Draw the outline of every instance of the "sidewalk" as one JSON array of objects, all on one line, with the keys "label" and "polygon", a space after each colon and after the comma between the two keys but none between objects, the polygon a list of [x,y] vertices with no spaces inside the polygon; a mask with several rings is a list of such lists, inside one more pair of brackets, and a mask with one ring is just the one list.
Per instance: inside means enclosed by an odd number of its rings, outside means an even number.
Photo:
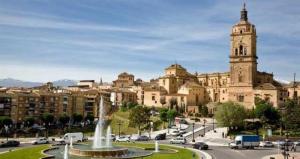
[{"label": "sidewalk", "polygon": [[[269,159],[273,157],[275,159],[284,159],[284,156],[281,154],[273,154],[275,155],[271,155],[263,157],[262,159]],[[300,159],[300,153],[290,153],[290,154],[289,158],[292,159]]]},{"label": "sidewalk", "polygon": [[198,142],[204,142],[209,145],[212,146],[228,146],[228,144],[229,144],[231,140],[227,138],[222,137],[225,136],[226,136],[227,132],[228,129],[224,127],[225,128],[217,128],[216,127],[215,132],[212,130],[206,133],[204,137],[200,137],[200,136],[195,139],[197,143]]}]

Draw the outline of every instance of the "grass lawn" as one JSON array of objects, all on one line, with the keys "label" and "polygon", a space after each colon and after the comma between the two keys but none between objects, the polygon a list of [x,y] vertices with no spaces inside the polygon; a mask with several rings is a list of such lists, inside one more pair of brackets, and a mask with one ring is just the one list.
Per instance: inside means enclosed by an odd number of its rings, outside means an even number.
[{"label": "grass lawn", "polygon": [[129,111],[125,112],[118,111],[113,114],[112,119],[110,125],[112,129],[112,133],[113,133],[117,135],[119,131],[119,125],[117,124],[121,123],[120,128],[121,135],[122,134],[134,134],[138,132],[137,128],[135,128],[129,127],[129,119],[128,121],[129,115]]},{"label": "grass lawn", "polygon": [[[21,148],[14,151],[2,154],[0,154],[0,158],[3,159],[38,159],[45,156],[41,154],[41,151],[46,149],[50,147],[50,145],[39,145],[41,146],[37,146],[28,148]],[[193,159],[193,152],[189,150],[182,148],[164,145],[160,145],[160,149],[166,150],[170,149],[179,151],[176,153],[154,153],[153,155],[146,157],[143,158],[146,159]],[[150,148],[154,149],[154,144],[140,143],[116,143],[114,144],[120,146],[133,147],[146,148]]]},{"label": "grass lawn", "polygon": [[[143,158],[146,159],[193,159],[193,152],[187,149],[174,147],[172,146],[160,145],[160,149],[170,149],[179,151],[176,153],[164,153],[166,154],[160,153],[154,153],[153,155]],[[153,148],[153,150],[155,146],[154,144],[140,143],[116,143],[116,145],[123,146],[132,147],[149,148]],[[198,158],[200,157],[195,157]]]},{"label": "grass lawn", "polygon": [[2,154],[0,154],[0,158],[3,159],[38,159],[45,156],[45,155],[42,154],[41,151],[46,149],[50,147],[50,145],[40,145],[42,146],[38,146],[27,148],[20,148],[14,151]]},{"label": "grass lawn", "polygon": [[[119,125],[117,124],[121,123],[120,128],[121,134],[126,134],[126,135],[130,134],[134,134],[138,133],[138,129],[136,128],[129,127],[129,111],[124,112],[120,111],[113,113],[110,125],[112,129],[112,133],[116,134],[117,136],[119,129]],[[154,122],[158,120],[160,120],[159,117],[154,116],[154,117],[149,118]],[[159,125],[158,128],[161,128],[161,125]]]}]

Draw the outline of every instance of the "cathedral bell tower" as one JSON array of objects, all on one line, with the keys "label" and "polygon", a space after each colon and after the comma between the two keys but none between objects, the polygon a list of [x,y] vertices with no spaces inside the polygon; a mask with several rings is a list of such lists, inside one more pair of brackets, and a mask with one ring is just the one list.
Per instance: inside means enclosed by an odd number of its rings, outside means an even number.
[{"label": "cathedral bell tower", "polygon": [[245,3],[241,11],[241,15],[240,20],[237,24],[232,27],[231,39],[230,60],[230,76],[231,80],[230,86],[246,87],[253,87],[255,84],[255,78],[257,70],[257,66],[256,45],[256,31],[255,26],[248,22],[248,17],[246,8]]},{"label": "cathedral bell tower", "polygon": [[242,7],[240,21],[232,27],[231,35],[230,60],[230,81],[228,93],[229,97],[228,97],[230,101],[239,102],[244,105],[248,107],[252,106],[254,102],[254,95],[253,90],[255,86],[256,81],[257,67],[256,42],[256,31],[255,26],[248,21],[248,17],[246,7],[244,3],[243,9]]}]

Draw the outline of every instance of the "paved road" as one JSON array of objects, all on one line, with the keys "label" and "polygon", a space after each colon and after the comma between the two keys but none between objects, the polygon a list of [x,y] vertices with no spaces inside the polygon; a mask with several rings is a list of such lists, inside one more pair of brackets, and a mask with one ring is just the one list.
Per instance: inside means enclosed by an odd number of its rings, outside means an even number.
[{"label": "paved road", "polygon": [[23,143],[25,144],[20,144],[20,146],[16,147],[10,147],[0,148],[0,153],[11,150],[17,149],[18,148],[29,147],[36,146],[29,143]]},{"label": "paved road", "polygon": [[[265,156],[278,153],[278,149],[276,148],[256,148],[252,150],[250,149],[235,150],[231,149],[228,147],[217,147],[213,146],[206,152],[209,153],[213,158],[214,159],[260,159]],[[279,151],[280,153],[282,152],[280,151]]]}]

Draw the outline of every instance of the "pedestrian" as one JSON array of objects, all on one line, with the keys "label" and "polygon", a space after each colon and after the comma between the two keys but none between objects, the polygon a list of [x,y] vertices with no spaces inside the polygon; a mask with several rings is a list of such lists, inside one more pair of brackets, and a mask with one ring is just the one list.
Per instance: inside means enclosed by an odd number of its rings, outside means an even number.
[{"label": "pedestrian", "polygon": [[291,148],[292,149],[290,150],[295,152],[296,150],[295,151],[296,148],[294,143]]},{"label": "pedestrian", "polygon": [[222,132],[222,138],[224,138],[224,132]]}]

